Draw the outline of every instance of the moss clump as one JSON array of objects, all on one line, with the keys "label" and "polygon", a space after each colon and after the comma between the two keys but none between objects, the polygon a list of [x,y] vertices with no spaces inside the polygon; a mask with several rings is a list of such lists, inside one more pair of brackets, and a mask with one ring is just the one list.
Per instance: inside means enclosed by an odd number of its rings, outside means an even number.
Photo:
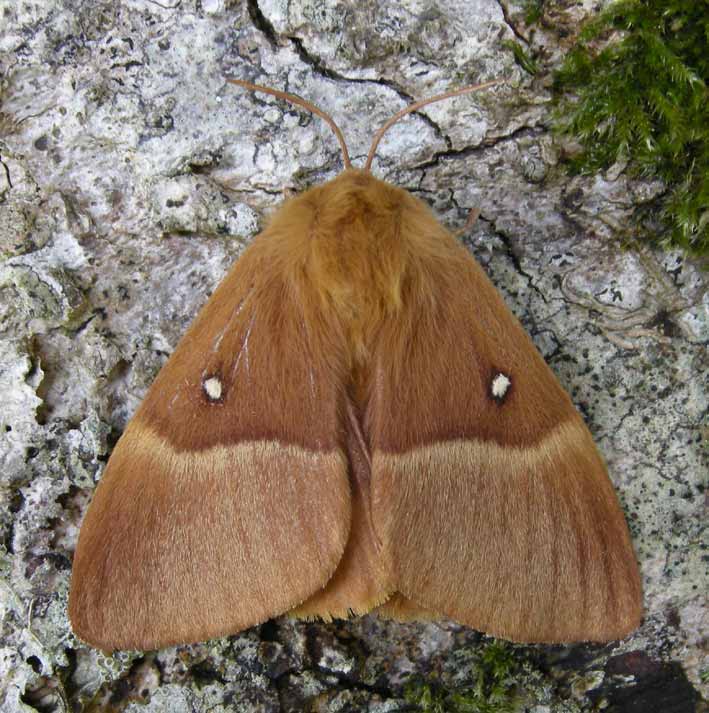
[{"label": "moss clump", "polygon": [[637,175],[660,178],[667,188],[660,199],[660,217],[667,228],[663,244],[681,246],[697,254],[709,253],[709,50],[709,0],[618,0],[587,24],[556,76],[555,85],[559,100],[557,119],[562,131],[579,138],[584,151],[572,161],[577,171],[589,172],[608,167],[616,162],[627,162],[628,170]]},{"label": "moss clump", "polygon": [[525,25],[530,25],[540,20],[543,15],[543,8],[544,0],[527,0],[523,5]]},{"label": "moss clump", "polygon": [[407,702],[418,707],[424,713],[511,713],[514,709],[514,704],[516,697],[516,679],[521,670],[520,664],[515,658],[510,647],[502,642],[493,642],[484,648],[476,659],[473,671],[474,677],[474,685],[458,690],[447,690],[435,683],[419,681],[409,684],[405,691],[405,698]]},{"label": "moss clump", "polygon": [[538,71],[538,66],[536,61],[530,54],[529,55],[519,43],[511,40],[507,40],[502,43],[504,47],[510,50],[513,54],[516,63],[525,71],[531,75],[536,75]]}]

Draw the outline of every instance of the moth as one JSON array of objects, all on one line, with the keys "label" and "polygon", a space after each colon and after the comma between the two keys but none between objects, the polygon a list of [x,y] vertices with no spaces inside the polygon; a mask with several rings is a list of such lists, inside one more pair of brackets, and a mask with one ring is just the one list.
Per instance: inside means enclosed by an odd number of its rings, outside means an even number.
[{"label": "moth", "polygon": [[298,97],[238,80],[229,81],[308,107],[331,124],[343,149],[345,170],[334,179],[285,202],[219,285],[165,364],[114,449],[83,522],[74,559],[69,608],[74,633],[99,649],[151,649],[231,634],[282,614],[327,620],[372,612],[399,619],[446,617],[495,636],[521,642],[605,641],[623,637],[639,625],[642,607],[640,577],[627,526],[603,462],[578,411],[479,265],[418,198],[373,176],[370,169],[379,139],[393,122],[428,103],[488,86],[469,87],[419,102],[396,114],[376,135],[364,169],[352,168],[342,134],[330,117]]}]

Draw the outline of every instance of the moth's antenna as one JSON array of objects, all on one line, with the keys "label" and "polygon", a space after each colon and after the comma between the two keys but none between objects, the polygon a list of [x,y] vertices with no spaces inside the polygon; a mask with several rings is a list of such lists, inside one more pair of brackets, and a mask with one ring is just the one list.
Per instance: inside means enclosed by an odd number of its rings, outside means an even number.
[{"label": "moth's antenna", "polygon": [[468,86],[440,94],[434,96],[411,104],[400,111],[390,118],[379,130],[375,135],[364,167],[364,171],[370,171],[371,166],[379,143],[386,132],[391,126],[405,116],[429,104],[457,96],[472,93],[500,83],[503,80],[495,80],[479,84]]},{"label": "moth's antenna", "polygon": [[252,91],[266,93],[294,104],[301,106],[326,121],[335,134],[342,150],[344,166],[348,169],[352,168],[348,151],[343,134],[338,127],[332,117],[311,103],[296,95],[271,88],[255,84],[239,79],[227,78],[227,82],[244,87]]}]

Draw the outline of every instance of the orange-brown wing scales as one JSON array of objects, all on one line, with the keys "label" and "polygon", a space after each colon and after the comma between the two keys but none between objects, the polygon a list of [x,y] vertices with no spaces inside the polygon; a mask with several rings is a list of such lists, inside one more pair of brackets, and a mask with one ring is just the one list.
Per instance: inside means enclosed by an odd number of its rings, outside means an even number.
[{"label": "orange-brown wing scales", "polygon": [[233,632],[289,610],[301,616],[333,617],[380,607],[383,614],[403,618],[435,612],[491,633],[522,641],[604,640],[623,635],[638,623],[641,609],[639,576],[625,522],[603,464],[577,411],[481,269],[416,199],[361,172],[352,171],[288,204],[248,249],[205,306],[154,383],[111,458],[84,523],[76,551],[69,612],[77,634],[104,648],[149,648]]},{"label": "orange-brown wing scales", "polygon": [[320,453],[271,441],[258,441],[191,452],[178,452],[142,422],[134,421],[118,444],[82,528],[81,545],[77,551],[70,613],[76,635],[104,649],[152,649],[176,643],[202,640],[238,631],[281,613],[306,598],[329,579],[345,546],[350,507],[348,493],[341,485],[347,469],[339,453]]},{"label": "orange-brown wing scales", "polygon": [[396,592],[388,599],[373,610],[373,613],[380,617],[404,622],[417,621],[427,621],[438,620],[446,618],[442,615],[424,608],[403,596],[400,592]]},{"label": "orange-brown wing scales", "polygon": [[[480,268],[424,210],[402,232],[420,243],[413,259],[403,300],[417,318],[382,327],[367,421],[373,451],[372,480],[374,526],[392,558],[396,589],[416,604],[492,634],[519,641],[607,640],[623,636],[638,625],[641,613],[641,595],[638,571],[625,521],[603,463],[580,416],[522,328]],[[422,247],[439,240],[432,260]]]},{"label": "orange-brown wing scales", "polygon": [[[582,424],[566,424],[533,448],[513,449],[465,440],[423,446],[404,454],[377,454],[374,469],[381,486],[374,505],[383,539],[391,549],[397,584],[405,596],[422,605],[480,630],[509,639],[528,642],[542,641],[605,640],[621,637],[639,623],[639,583],[632,567],[633,555],[624,521],[620,518],[616,499],[600,459],[591,457],[591,442]],[[384,500],[397,503],[395,507],[381,507]]]},{"label": "orange-brown wing scales", "polygon": [[359,425],[350,423],[347,428],[345,441],[352,488],[352,524],[346,548],[336,571],[326,586],[301,605],[290,612],[292,616],[306,618],[317,618],[329,621],[334,618],[345,618],[366,613],[386,600],[394,588],[391,563],[378,538],[374,529],[371,510],[370,473],[370,456],[363,444],[363,439],[358,437]]},{"label": "orange-brown wing scales", "polygon": [[332,346],[322,343],[333,335],[324,332],[328,327],[309,328],[303,313],[313,307],[301,302],[289,287],[289,279],[274,269],[270,236],[265,234],[258,237],[219,286],[181,340],[171,358],[156,378],[141,407],[140,415],[179,449],[197,449],[219,444],[259,439],[277,440],[319,450],[339,448],[338,402],[342,388],[341,375],[331,361]]},{"label": "orange-brown wing scales", "polygon": [[282,613],[302,602],[327,583],[340,561],[348,538],[351,508],[346,456],[341,446],[337,410],[341,379],[321,357],[318,333],[306,328],[302,306],[289,293],[273,264],[264,265],[264,235],[257,239],[212,296],[161,371],[113,453],[82,527],[75,557],[69,613],[76,634],[101,648],[152,648],[231,633]]}]

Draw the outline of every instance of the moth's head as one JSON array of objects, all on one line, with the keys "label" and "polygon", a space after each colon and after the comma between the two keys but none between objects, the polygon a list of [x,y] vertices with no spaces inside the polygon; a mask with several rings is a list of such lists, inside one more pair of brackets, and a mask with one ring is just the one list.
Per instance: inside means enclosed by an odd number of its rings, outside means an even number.
[{"label": "moth's head", "polygon": [[313,104],[293,94],[251,83],[243,80],[228,78],[228,82],[256,91],[272,95],[303,107],[326,121],[335,134],[342,150],[345,173],[352,174],[352,181],[356,173],[364,177],[370,174],[372,164],[379,144],[386,131],[397,122],[406,116],[430,104],[460,95],[472,93],[500,83],[501,80],[495,80],[442,93],[411,104],[395,114],[380,128],[374,136],[364,167],[360,171],[353,169],[344,136],[332,117]]},{"label": "moth's head", "polygon": [[[291,205],[298,204],[303,208],[309,220],[316,214],[319,231],[341,235],[344,225],[359,225],[371,229],[379,225],[379,233],[384,229],[383,225],[389,225],[411,200],[409,193],[392,184],[379,179],[366,170],[351,167],[344,170],[331,180],[313,187],[294,198]],[[350,242],[355,239],[350,235]]]},{"label": "moth's head", "polygon": [[373,176],[368,170],[350,167],[344,170],[328,183],[338,186],[338,188],[344,188],[352,190],[367,190],[376,185],[382,183],[382,181]]}]

